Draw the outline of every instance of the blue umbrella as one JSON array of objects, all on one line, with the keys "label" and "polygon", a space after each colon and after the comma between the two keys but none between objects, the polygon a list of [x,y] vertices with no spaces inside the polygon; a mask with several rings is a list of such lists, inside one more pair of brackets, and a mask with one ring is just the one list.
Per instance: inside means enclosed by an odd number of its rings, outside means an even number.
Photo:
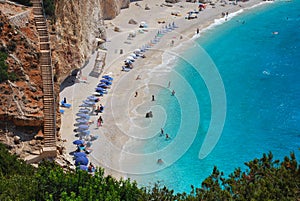
[{"label": "blue umbrella", "polygon": [[111,85],[113,83],[105,79],[101,79],[100,82],[102,82],[108,85]]},{"label": "blue umbrella", "polygon": [[95,101],[99,99],[98,97],[94,96],[88,96],[90,97],[86,97],[90,100]]},{"label": "blue umbrella", "polygon": [[94,105],[96,103],[94,101],[86,100],[82,101],[86,104],[90,105]]},{"label": "blue umbrella", "polygon": [[84,141],[82,140],[76,140],[72,142],[74,143],[73,144],[77,145],[84,144]]},{"label": "blue umbrella", "polygon": [[82,152],[75,152],[74,155],[76,158],[81,157],[86,157],[86,153]]},{"label": "blue umbrella", "polygon": [[84,156],[76,158],[75,163],[76,167],[78,165],[88,165],[89,161],[87,157],[82,157]]},{"label": "blue umbrella", "polygon": [[89,125],[79,125],[78,128],[83,130],[87,130],[89,127]]},{"label": "blue umbrella", "polygon": [[83,118],[80,118],[76,119],[77,122],[83,124],[89,123],[88,122],[88,120]]},{"label": "blue umbrella", "polygon": [[105,75],[101,77],[110,81],[112,81],[114,79],[108,75]]},{"label": "blue umbrella", "polygon": [[81,113],[77,113],[76,116],[78,116],[82,118],[89,119],[90,119],[90,116],[87,114]]},{"label": "blue umbrella", "polygon": [[89,135],[90,133],[90,131],[88,130],[84,130],[79,133],[82,133],[84,135]]},{"label": "blue umbrella", "polygon": [[84,171],[88,171],[88,166],[84,165],[81,165],[80,164],[79,169]]},{"label": "blue umbrella", "polygon": [[97,92],[105,94],[107,93],[106,89],[105,89],[101,87],[98,87],[95,89],[96,91]]},{"label": "blue umbrella", "polygon": [[99,87],[104,88],[108,88],[110,86],[105,84],[105,83],[100,83],[96,86]]},{"label": "blue umbrella", "polygon": [[89,113],[90,111],[90,109],[84,108],[86,109],[81,108],[79,111],[79,113]]}]

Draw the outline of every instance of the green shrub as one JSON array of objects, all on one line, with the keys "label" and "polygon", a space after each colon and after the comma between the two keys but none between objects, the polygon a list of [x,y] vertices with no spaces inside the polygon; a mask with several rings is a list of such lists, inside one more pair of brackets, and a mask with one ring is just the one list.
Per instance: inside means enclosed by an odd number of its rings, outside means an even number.
[{"label": "green shrub", "polygon": [[31,6],[33,4],[29,1],[31,0],[11,0],[13,1],[20,4],[27,6]]},{"label": "green shrub", "polygon": [[55,7],[54,0],[44,0],[43,3],[45,13],[46,17],[52,20],[56,19],[55,18]]}]

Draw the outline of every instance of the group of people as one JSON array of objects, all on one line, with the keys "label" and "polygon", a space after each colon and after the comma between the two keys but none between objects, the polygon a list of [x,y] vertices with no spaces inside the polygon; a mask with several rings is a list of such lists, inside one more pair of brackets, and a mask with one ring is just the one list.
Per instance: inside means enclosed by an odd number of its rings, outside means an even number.
[{"label": "group of people", "polygon": [[[172,139],[171,138],[167,132],[165,135],[165,139],[168,140]],[[162,127],[161,130],[160,136],[164,136],[164,130]]]}]

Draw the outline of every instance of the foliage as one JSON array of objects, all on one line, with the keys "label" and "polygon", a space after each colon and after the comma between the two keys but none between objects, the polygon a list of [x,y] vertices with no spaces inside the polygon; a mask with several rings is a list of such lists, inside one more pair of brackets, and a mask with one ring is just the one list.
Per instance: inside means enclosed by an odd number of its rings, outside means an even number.
[{"label": "foliage", "polygon": [[55,4],[54,0],[44,0],[43,3],[45,13],[47,18],[51,19],[52,20],[56,19],[55,18]]},{"label": "foliage", "polygon": [[273,156],[270,152],[268,155],[264,154],[262,158],[245,163],[249,169],[243,173],[238,167],[232,174],[225,178],[222,173],[215,167],[211,175],[203,181],[201,188],[195,188],[191,186],[191,193],[174,194],[174,191],[165,187],[160,187],[159,182],[151,188],[139,188],[136,183],[129,180],[117,180],[113,177],[104,175],[104,170],[99,168],[93,176],[85,171],[79,170],[73,171],[66,171],[53,163],[45,161],[36,169],[26,164],[15,156],[9,154],[4,146],[0,144],[0,200],[42,200],[83,201],[87,200],[112,201],[118,200],[131,201],[145,201],[149,200],[158,201],[171,201],[176,200],[180,201],[185,200],[189,201],[210,200],[236,200],[240,201],[257,200],[300,200],[300,174],[299,165],[293,153],[289,157],[285,157],[283,163],[277,160],[273,160]]},{"label": "foliage", "polygon": [[8,67],[6,63],[7,56],[8,56],[6,52],[1,50],[0,53],[0,83],[5,82],[3,81],[9,80],[13,81],[17,80],[17,77],[15,73],[14,72],[8,73]]},{"label": "foliage", "polygon": [[20,4],[27,6],[31,6],[33,4],[29,1],[31,0],[11,0],[13,1]]}]

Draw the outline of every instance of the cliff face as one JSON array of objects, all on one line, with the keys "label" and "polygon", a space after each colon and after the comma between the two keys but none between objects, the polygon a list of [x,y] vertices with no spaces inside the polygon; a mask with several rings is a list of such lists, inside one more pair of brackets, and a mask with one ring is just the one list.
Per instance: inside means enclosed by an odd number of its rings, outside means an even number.
[{"label": "cliff face", "polygon": [[106,38],[103,26],[103,19],[113,19],[120,11],[120,9],[125,8],[129,6],[130,0],[72,0],[74,1],[66,0],[56,1],[56,24],[52,28],[51,40],[53,43],[52,48],[53,56],[53,64],[55,65],[56,73],[60,83],[70,74],[72,70],[81,67],[89,57],[95,49],[97,44],[96,38]]},{"label": "cliff face", "polygon": [[[7,59],[4,61],[8,69],[8,74],[11,75],[10,81],[4,81],[0,83],[0,120],[8,120],[18,126],[27,126],[42,127],[44,115],[43,112],[43,94],[41,72],[39,66],[39,61],[38,36],[36,31],[31,8],[25,8],[28,12],[28,22],[20,22],[24,27],[19,27],[11,24],[7,17],[19,16],[18,13],[24,13],[24,8],[0,3],[0,56],[7,55]],[[106,38],[103,26],[103,19],[109,19],[113,18],[119,13],[121,8],[125,8],[129,6],[130,0],[58,0],[56,2],[56,23],[49,26],[49,30],[51,39],[52,57],[54,68],[54,77],[56,81],[55,90],[58,95],[59,91],[59,85],[73,70],[82,66],[96,48],[97,38]],[[2,81],[2,70],[0,76]],[[59,114],[58,116],[58,126],[59,124]]]},{"label": "cliff face", "polygon": [[[1,63],[1,68],[0,99],[0,120],[11,120],[16,126],[42,126],[43,122],[43,102],[42,81],[39,66],[37,44],[38,39],[33,24],[33,19],[30,20],[28,25],[22,28],[18,28],[10,23],[5,15],[0,12],[0,51],[1,55],[7,57],[4,62],[7,67],[7,73],[3,68],[3,63]],[[9,74],[9,80],[3,79],[3,75]]]}]

